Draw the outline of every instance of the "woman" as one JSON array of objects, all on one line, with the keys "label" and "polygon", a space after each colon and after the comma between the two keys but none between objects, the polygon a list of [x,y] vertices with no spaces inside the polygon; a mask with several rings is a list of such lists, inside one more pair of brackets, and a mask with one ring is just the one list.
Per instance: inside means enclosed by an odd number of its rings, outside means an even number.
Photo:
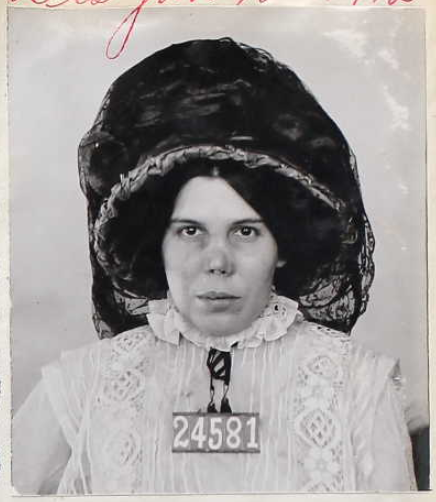
[{"label": "woman", "polygon": [[[266,53],[226,39],[193,41],[169,47],[149,57],[120,77],[109,90],[95,124],[79,145],[80,184],[88,200],[95,325],[103,341],[68,354],[43,370],[43,379],[15,418],[14,483],[22,493],[216,493],[293,491],[414,490],[409,440],[400,401],[401,383],[396,362],[354,344],[348,333],[366,307],[373,274],[373,236],[362,203],[354,158],[341,132],[293,72]],[[29,450],[28,437],[36,437]]]}]

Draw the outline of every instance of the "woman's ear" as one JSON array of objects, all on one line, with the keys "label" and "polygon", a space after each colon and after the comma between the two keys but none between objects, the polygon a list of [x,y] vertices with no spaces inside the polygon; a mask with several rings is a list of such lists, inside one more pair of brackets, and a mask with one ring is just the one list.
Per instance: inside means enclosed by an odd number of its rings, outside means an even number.
[{"label": "woman's ear", "polygon": [[276,267],[277,268],[281,268],[285,266],[286,264],[286,260],[279,259],[277,262]]}]

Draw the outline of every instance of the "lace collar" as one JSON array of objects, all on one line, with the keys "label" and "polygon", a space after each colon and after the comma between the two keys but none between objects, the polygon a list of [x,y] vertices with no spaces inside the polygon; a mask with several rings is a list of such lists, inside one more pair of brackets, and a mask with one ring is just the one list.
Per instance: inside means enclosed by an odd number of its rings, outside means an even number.
[{"label": "lace collar", "polygon": [[238,333],[219,337],[203,334],[182,317],[169,299],[158,300],[150,300],[149,305],[149,311],[147,319],[157,338],[178,346],[180,335],[196,345],[208,349],[213,348],[223,351],[230,351],[232,346],[236,343],[238,348],[253,348],[258,346],[264,341],[274,341],[286,334],[289,327],[299,314],[297,302],[283,296],[279,296],[273,293],[268,304],[260,316],[246,329]]}]

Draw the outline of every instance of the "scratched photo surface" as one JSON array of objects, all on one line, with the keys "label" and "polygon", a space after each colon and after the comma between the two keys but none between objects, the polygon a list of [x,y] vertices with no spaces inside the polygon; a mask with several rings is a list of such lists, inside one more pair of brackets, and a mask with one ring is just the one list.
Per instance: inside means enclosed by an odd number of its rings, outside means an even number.
[{"label": "scratched photo surface", "polygon": [[[92,307],[92,272],[88,239],[87,200],[80,188],[77,151],[81,139],[93,124],[106,91],[118,76],[152,54],[173,44],[199,39],[228,38],[266,51],[297,74],[342,132],[356,156],[363,201],[375,238],[375,274],[366,311],[352,329],[351,338],[361,345],[400,361],[407,426],[413,441],[413,458],[418,489],[428,489],[428,386],[426,242],[425,83],[424,14],[417,9],[385,9],[249,9],[142,9],[133,25],[130,11],[95,9],[76,11],[11,9],[9,13],[9,119],[11,190],[11,239],[13,415],[32,397],[35,410],[49,402],[31,392],[40,383],[43,369],[61,357],[79,358],[80,349],[98,342]],[[156,452],[156,459],[141,451],[141,471],[158,482],[130,481],[137,445],[130,436],[117,435],[111,447],[120,453],[111,466],[91,466],[96,471],[117,472],[109,486],[92,485],[92,476],[86,475],[67,493],[210,493],[240,492],[293,491],[292,486],[283,482],[289,472],[269,458],[264,471],[243,458],[256,458],[258,433],[262,441],[262,412],[259,425],[248,413],[259,410],[239,409],[231,390],[238,373],[235,369],[228,397],[235,412],[246,413],[219,432],[218,422],[208,419],[208,434],[229,434],[231,451],[233,428],[243,427],[248,451],[235,454],[235,470],[247,481],[233,485],[218,474],[233,453],[206,455],[190,445],[173,449],[173,461]],[[60,438],[72,442],[86,441],[80,423],[72,424],[66,418],[54,440],[48,427],[37,430],[42,442],[35,441],[35,431],[30,424],[21,439],[13,438],[14,485],[20,493],[56,493],[67,463],[71,472],[81,463],[59,447]],[[333,487],[359,489],[359,485],[339,484],[337,459],[319,446],[309,449],[304,463],[311,473],[297,489],[308,491],[327,491]],[[34,470],[26,454],[52,447],[55,453]],[[115,422],[122,425],[131,408],[120,406]],[[72,414],[81,409],[83,396],[75,395]],[[200,428],[196,417],[190,417],[191,431]],[[278,423],[290,418],[278,407]],[[275,477],[274,486],[259,480],[267,476]],[[175,475],[173,462],[186,462]],[[199,475],[191,459],[205,466]],[[209,381],[204,381],[206,404],[209,396]],[[162,471],[174,473],[167,484]],[[159,398],[155,396],[147,405],[151,410]],[[171,412],[197,412],[193,409],[175,409]],[[81,386],[91,385],[91,375]],[[42,480],[44,468],[50,473]],[[336,485],[327,483],[334,476]],[[289,440],[282,436],[276,442]]]}]

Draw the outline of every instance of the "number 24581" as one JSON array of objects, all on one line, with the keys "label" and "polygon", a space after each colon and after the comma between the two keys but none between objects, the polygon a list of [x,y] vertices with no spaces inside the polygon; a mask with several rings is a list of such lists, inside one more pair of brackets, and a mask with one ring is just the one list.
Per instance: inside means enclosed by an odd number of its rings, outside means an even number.
[{"label": "number 24581", "polygon": [[237,452],[254,453],[259,452],[259,415],[254,413],[223,414],[189,413],[173,413],[173,452],[203,452],[207,453],[220,452]]}]

